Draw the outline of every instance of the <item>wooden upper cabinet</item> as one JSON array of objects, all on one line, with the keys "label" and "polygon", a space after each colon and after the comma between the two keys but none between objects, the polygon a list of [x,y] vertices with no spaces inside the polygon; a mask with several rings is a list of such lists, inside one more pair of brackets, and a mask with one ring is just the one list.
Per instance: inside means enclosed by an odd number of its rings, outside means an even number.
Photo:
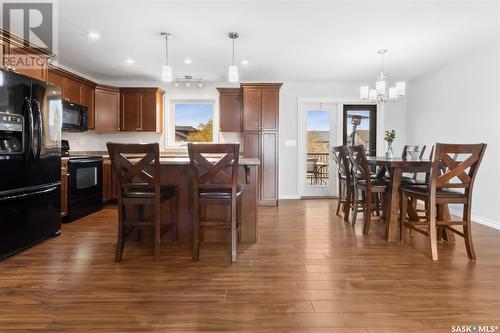
[{"label": "wooden upper cabinet", "polygon": [[274,88],[262,88],[261,115],[261,130],[278,130],[279,101],[279,90]]},{"label": "wooden upper cabinet", "polygon": [[162,99],[164,94],[160,92],[160,96],[157,96],[157,93],[140,93],[139,96],[140,109],[139,122],[139,129],[142,131],[162,132],[162,123],[163,103]]},{"label": "wooden upper cabinet", "polygon": [[62,96],[65,101],[72,103],[78,104],[82,105],[82,86],[80,83],[65,77],[64,76],[63,81]]},{"label": "wooden upper cabinet", "polygon": [[88,120],[88,128],[90,129],[94,129],[95,127],[95,121],[94,100],[94,89],[95,88],[84,85],[82,87],[82,105],[86,106],[87,108]]},{"label": "wooden upper cabinet", "polygon": [[120,88],[121,102],[121,112],[120,114],[121,126],[120,130],[125,131],[162,132],[163,112],[163,98],[164,92],[158,88]]},{"label": "wooden upper cabinet", "polygon": [[139,130],[139,97],[137,93],[123,93],[123,92],[119,95],[121,96],[120,107],[121,107],[120,120],[121,125],[120,128],[121,131],[134,131]]},{"label": "wooden upper cabinet", "polygon": [[277,131],[279,126],[278,118],[279,114],[279,91],[282,84],[242,84],[243,94],[243,130],[247,131],[266,130]]},{"label": "wooden upper cabinet", "polygon": [[22,47],[17,47],[10,45],[8,50],[9,54],[8,58],[12,63],[9,69],[10,69],[20,74],[45,82],[47,82],[48,76],[48,67],[47,60],[46,56],[35,53],[31,49]]},{"label": "wooden upper cabinet", "polygon": [[217,88],[220,94],[219,98],[220,118],[220,131],[231,132],[242,132],[242,90],[239,88]]},{"label": "wooden upper cabinet", "polygon": [[244,86],[243,91],[243,130],[246,131],[260,130],[261,126],[260,124],[261,102],[261,89],[255,88],[250,88],[246,89]]},{"label": "wooden upper cabinet", "polygon": [[98,86],[95,90],[95,124],[94,126],[96,131],[115,131],[120,130],[119,124],[120,102],[120,93],[116,88],[110,87]]},{"label": "wooden upper cabinet", "polygon": [[48,76],[48,83],[56,86],[60,88],[62,94],[63,83],[64,77],[55,71],[49,69]]}]

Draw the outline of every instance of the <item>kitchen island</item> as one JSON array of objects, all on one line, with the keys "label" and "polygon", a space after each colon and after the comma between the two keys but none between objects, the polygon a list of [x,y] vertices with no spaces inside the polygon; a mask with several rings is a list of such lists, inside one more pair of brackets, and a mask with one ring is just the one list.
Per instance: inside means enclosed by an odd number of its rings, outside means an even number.
[{"label": "kitchen island", "polygon": [[[189,157],[182,157],[166,156],[162,155],[160,159],[161,169],[161,185],[174,185],[179,188],[177,209],[178,239],[179,242],[190,242],[192,238],[192,222],[190,218],[192,207],[193,197],[189,161]],[[242,195],[241,212],[240,216],[241,220],[241,242],[255,243],[257,240],[257,176],[259,160],[255,158],[239,158],[238,183],[246,187]],[[209,205],[205,207],[202,205],[200,217],[214,220],[229,219],[230,213],[229,206],[217,205]],[[229,241],[229,235],[228,230],[210,228],[205,231],[204,240],[208,242],[213,241]],[[107,187],[106,178],[108,178],[112,189],[114,186],[114,177],[111,170],[111,162],[106,154],[101,154],[104,158],[103,176],[104,182],[104,187]],[[170,206],[167,202],[162,205],[162,219],[167,222],[171,215],[169,211]],[[163,237],[164,241],[169,241],[173,240],[173,230]],[[146,218],[151,214],[151,210],[145,207],[144,212]],[[128,216],[138,214],[138,209],[133,211],[127,212]]]}]

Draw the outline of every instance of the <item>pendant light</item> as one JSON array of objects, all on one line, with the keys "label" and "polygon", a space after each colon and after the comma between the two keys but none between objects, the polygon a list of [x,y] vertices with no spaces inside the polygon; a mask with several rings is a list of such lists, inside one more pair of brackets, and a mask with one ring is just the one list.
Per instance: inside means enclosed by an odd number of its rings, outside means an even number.
[{"label": "pendant light", "polygon": [[173,37],[170,33],[162,32],[161,31],[161,36],[166,39],[165,40],[165,54],[166,60],[164,65],[162,65],[162,81],[169,82],[171,82],[173,78],[171,65],[169,65],[168,56],[168,40],[172,38]]},{"label": "pendant light", "polygon": [[381,57],[381,70],[376,80],[375,89],[372,89],[368,86],[360,86],[360,98],[374,103],[379,102],[387,103],[388,102],[394,102],[398,100],[398,98],[405,95],[406,87],[405,82],[396,82],[394,86],[387,89],[388,85],[388,76],[386,72],[384,72],[384,54],[387,53],[387,49],[382,49],[377,52]]},{"label": "pendant light", "polygon": [[238,66],[236,65],[235,64],[235,60],[234,54],[235,54],[234,50],[234,46],[235,38],[236,40],[239,36],[240,35],[236,32],[231,32],[227,34],[229,38],[232,39],[232,65],[229,66],[228,78],[229,82],[238,82],[239,80]]}]

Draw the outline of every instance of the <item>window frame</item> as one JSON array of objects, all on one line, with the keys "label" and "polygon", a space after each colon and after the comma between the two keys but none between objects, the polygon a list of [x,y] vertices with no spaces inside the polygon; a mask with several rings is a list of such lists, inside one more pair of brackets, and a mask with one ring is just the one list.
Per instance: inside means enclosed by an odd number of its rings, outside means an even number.
[{"label": "window frame", "polygon": [[343,119],[342,124],[343,130],[343,145],[347,145],[347,126],[348,128],[347,119],[347,115],[348,111],[370,111],[370,129],[369,127],[370,134],[369,138],[370,142],[369,147],[369,156],[377,156],[377,118],[378,110],[377,105],[365,104],[362,105],[358,104],[343,104]]},{"label": "window frame", "polygon": [[219,123],[219,107],[218,96],[214,95],[183,95],[181,96],[165,96],[165,103],[166,109],[164,113],[165,117],[164,127],[165,129],[165,145],[166,149],[181,150],[187,150],[187,144],[183,142],[175,142],[175,104],[213,104],[213,140],[206,143],[219,143],[219,137],[220,128]]}]

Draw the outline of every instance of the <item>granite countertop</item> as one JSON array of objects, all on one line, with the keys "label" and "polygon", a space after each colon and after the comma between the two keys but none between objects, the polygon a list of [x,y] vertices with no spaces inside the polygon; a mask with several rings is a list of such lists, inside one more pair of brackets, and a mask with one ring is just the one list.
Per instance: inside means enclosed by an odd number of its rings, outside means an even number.
[{"label": "granite countertop", "polygon": [[[160,152],[160,164],[169,165],[185,165],[189,164],[189,157],[184,153],[178,153]],[[108,151],[70,151],[70,157],[81,156],[101,156],[105,159],[103,163],[110,164]],[[249,158],[239,157],[239,165],[260,165],[260,160],[257,158]],[[218,158],[207,158],[211,162],[216,162]],[[135,156],[131,153],[128,157],[132,158]],[[135,155],[139,158],[141,155]]]},{"label": "granite countertop", "polygon": [[[173,157],[160,157],[160,164],[165,165],[188,165],[190,162],[188,157],[175,157],[171,156]],[[240,158],[239,161],[239,165],[260,165],[260,163],[259,159],[255,158]],[[219,159],[215,158],[208,158],[206,159],[210,162],[214,162],[214,163]],[[105,164],[109,164],[112,162],[108,159],[105,159],[104,162]],[[131,162],[132,161],[136,160],[133,158],[131,158]],[[139,158],[135,159],[139,161]]]}]

